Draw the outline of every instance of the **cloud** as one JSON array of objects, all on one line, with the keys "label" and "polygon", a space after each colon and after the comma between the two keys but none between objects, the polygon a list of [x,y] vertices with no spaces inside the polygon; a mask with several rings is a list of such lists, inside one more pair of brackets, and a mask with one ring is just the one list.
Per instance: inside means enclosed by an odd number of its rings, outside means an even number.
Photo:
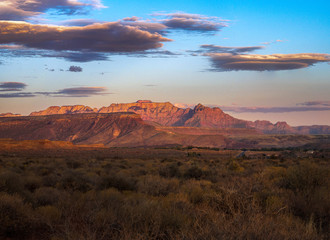
[{"label": "cloud", "polygon": [[71,19],[63,21],[62,22],[61,20],[60,25],[69,26],[85,26],[90,25],[96,23],[101,23],[103,22],[92,19]]},{"label": "cloud", "polygon": [[62,58],[68,61],[73,62],[83,62],[100,61],[104,61],[109,60],[108,56],[104,53],[97,52],[73,51],[65,51],[43,50],[36,50],[28,49],[18,45],[0,45],[0,52],[2,56],[9,57],[41,57],[58,58]]},{"label": "cloud", "polygon": [[27,85],[25,83],[19,82],[0,82],[0,91],[20,91],[24,89]]},{"label": "cloud", "polygon": [[131,57],[148,58],[148,57],[153,58],[162,58],[175,57],[183,54],[178,53],[175,53],[167,50],[153,50],[149,51],[143,51],[126,54],[124,52],[124,54],[129,56]]},{"label": "cloud", "polygon": [[37,96],[33,93],[25,92],[19,92],[17,93],[8,93],[0,94],[0,98],[20,98],[33,97]]},{"label": "cloud", "polygon": [[98,9],[106,7],[98,0],[2,0],[0,4],[0,20],[25,20],[37,15],[39,15],[48,11],[51,11],[57,14],[68,15],[81,14],[85,14],[94,8]]},{"label": "cloud", "polygon": [[88,97],[96,95],[104,95],[111,94],[107,92],[107,88],[103,87],[77,87],[75,88],[67,88],[59,90],[55,92],[36,92],[36,94],[39,94],[47,96],[56,97]]},{"label": "cloud", "polygon": [[187,51],[194,54],[199,53],[199,54],[212,53],[230,53],[234,55],[240,54],[243,53],[254,52],[252,51],[263,49],[266,47],[262,46],[257,46],[239,47],[227,47],[209,44],[210,45],[201,45],[199,50],[191,51]]},{"label": "cloud", "polygon": [[224,111],[226,111],[238,113],[244,113],[248,112],[253,113],[277,113],[296,112],[315,111],[330,111],[330,107],[233,107],[221,106],[223,107],[219,107]]},{"label": "cloud", "polygon": [[141,19],[142,18],[134,16],[132,17],[127,17],[122,20],[125,21],[129,21],[133,22],[137,21]]},{"label": "cloud", "polygon": [[21,45],[27,48],[62,51],[104,52],[108,53],[121,52],[129,52],[142,51],[159,48],[163,46],[162,42],[173,41],[164,37],[158,33],[152,33],[145,31],[133,26],[124,25],[119,22],[97,23],[91,25],[79,27],[63,26],[52,26],[48,25],[32,24],[24,22],[0,21],[0,44],[12,44]]},{"label": "cloud", "polygon": [[0,44],[0,49],[11,50],[23,49],[24,47],[22,45],[8,44]]},{"label": "cloud", "polygon": [[85,52],[61,51],[59,52],[54,51],[50,52],[43,52],[39,54],[39,56],[44,57],[48,57],[63,58],[68,61],[73,62],[81,62],[100,61],[104,61],[108,60],[108,58],[105,54],[101,53],[93,52]]},{"label": "cloud", "polygon": [[120,22],[122,25],[136,27],[136,28],[141,30],[151,32],[149,33],[154,33],[165,34],[165,31],[168,27],[161,23],[145,21],[141,20],[142,21],[120,21]]},{"label": "cloud", "polygon": [[160,16],[166,18],[159,21],[166,26],[171,29],[183,30],[201,32],[205,32],[214,33],[221,30],[223,27],[227,27],[226,20],[223,20],[217,17],[211,17],[203,15],[186,13],[180,12],[175,13],[156,13],[152,16]]},{"label": "cloud", "polygon": [[317,63],[324,62],[330,62],[330,54],[307,53],[295,54],[284,54],[262,55],[239,54],[225,53],[209,53],[204,55],[209,57],[212,63],[213,71],[237,71],[241,70],[258,71],[269,71],[288,70],[299,69],[308,67],[312,66]]},{"label": "cloud", "polygon": [[268,45],[281,42],[285,42],[288,40],[282,40],[278,39],[274,41],[264,42],[263,42],[260,44],[267,45]]},{"label": "cloud", "polygon": [[83,70],[81,67],[77,66],[70,66],[68,70],[68,71],[73,72],[82,72]]},{"label": "cloud", "polygon": [[[73,88],[67,88],[61,89],[57,91],[51,92],[26,92],[4,93],[0,93],[0,98],[21,98],[34,97],[42,95],[50,97],[88,97],[98,95],[103,95],[112,94],[108,92],[106,87],[75,87]],[[3,91],[20,91],[25,88],[26,84],[18,82],[4,82],[0,83],[0,92]]]},{"label": "cloud", "polygon": [[[296,112],[317,111],[330,111],[330,103],[329,105],[319,106],[320,107],[311,106],[297,107],[299,106],[285,107],[261,107],[257,106],[251,107],[237,106],[235,103],[235,106],[227,106],[211,104],[206,104],[206,106],[211,107],[217,107],[226,112],[243,113],[281,113]],[[173,104],[177,107],[182,108],[192,108],[192,109],[196,106],[193,104],[177,103]],[[327,103],[327,101],[324,102]]]},{"label": "cloud", "polygon": [[67,60],[65,61],[74,62],[82,62],[80,63],[95,61],[105,61],[109,60],[109,55],[125,55],[131,57],[138,57],[162,58],[175,57],[183,54],[176,53],[166,50],[153,50],[130,52],[103,53],[101,52],[77,51],[66,51],[44,50],[35,50],[24,48],[10,48],[6,49],[5,46],[2,50],[1,47],[3,45],[0,45],[0,54],[4,57],[38,57],[61,58]]},{"label": "cloud", "polygon": [[193,109],[195,106],[195,104],[191,104],[181,103],[176,103],[173,105],[179,108],[185,108],[183,109],[188,108],[189,108]]},{"label": "cloud", "polygon": [[309,102],[299,103],[296,105],[311,106],[329,106],[330,108],[330,101],[307,101]]}]

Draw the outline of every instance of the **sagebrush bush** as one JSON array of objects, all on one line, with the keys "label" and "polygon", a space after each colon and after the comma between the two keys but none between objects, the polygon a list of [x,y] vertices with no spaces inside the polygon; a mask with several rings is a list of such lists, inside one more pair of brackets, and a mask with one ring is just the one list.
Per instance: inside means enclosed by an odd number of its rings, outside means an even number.
[{"label": "sagebrush bush", "polygon": [[10,195],[6,193],[0,193],[0,237],[5,239],[8,238],[24,238],[29,232],[33,231],[34,226],[34,219],[32,213],[32,209],[30,205],[25,204],[20,196],[16,195]]},{"label": "sagebrush bush", "polygon": [[132,191],[136,189],[136,180],[130,177],[131,176],[126,176],[125,174],[121,174],[115,175],[116,174],[112,174],[110,175],[106,175],[101,177],[98,182],[98,189],[102,190],[110,188],[115,188],[121,191],[129,190]]},{"label": "sagebrush bush", "polygon": [[201,178],[203,174],[203,170],[199,167],[197,166],[193,166],[189,168],[184,172],[184,177],[189,179],[190,178],[199,179]]},{"label": "sagebrush bush", "polygon": [[292,191],[288,198],[288,203],[294,214],[300,217],[306,221],[312,219],[318,227],[328,231],[330,228],[330,191],[329,193],[330,185],[330,173],[329,169],[307,162],[303,162],[297,166],[293,166],[288,168],[286,175],[283,176],[281,186],[284,188]]},{"label": "sagebrush bush", "polygon": [[166,196],[170,193],[176,193],[178,189],[179,185],[179,180],[177,179],[167,179],[156,175],[147,175],[140,179],[138,183],[138,189],[140,192],[148,194],[154,196]]},{"label": "sagebrush bush", "polygon": [[10,194],[18,193],[22,193],[24,190],[24,184],[23,184],[21,176],[17,173],[9,171],[4,172],[0,173],[0,191],[6,192]]},{"label": "sagebrush bush", "polygon": [[52,187],[42,187],[38,189],[37,189],[34,194],[34,198],[38,206],[51,205],[52,205],[58,202],[61,196],[61,192],[58,190]]}]

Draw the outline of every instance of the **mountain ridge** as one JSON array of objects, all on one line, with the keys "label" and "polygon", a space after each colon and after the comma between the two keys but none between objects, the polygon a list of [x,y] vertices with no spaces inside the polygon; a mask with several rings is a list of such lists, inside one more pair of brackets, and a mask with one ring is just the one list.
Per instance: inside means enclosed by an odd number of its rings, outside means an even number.
[{"label": "mountain ridge", "polygon": [[193,108],[179,108],[169,102],[153,102],[149,100],[138,100],[137,102],[131,103],[113,103],[106,107],[102,107],[99,109],[83,105],[61,106],[52,106],[44,110],[33,112],[28,116],[37,116],[63,114],[96,113],[132,112],[140,115],[142,120],[149,121],[165,126],[199,127],[210,128],[240,128],[255,129],[265,134],[330,134],[330,126],[324,125],[303,126],[293,127],[284,122],[277,122],[274,124],[269,121],[265,120],[248,121],[235,118],[224,112],[219,107],[213,107],[213,108],[205,106],[200,103]]},{"label": "mountain ridge", "polygon": [[[140,115],[129,112],[127,113],[97,113],[65,114],[34,116],[10,117],[0,118],[0,137],[6,145],[10,139],[15,141],[36,141],[36,147],[72,147],[70,145],[53,143],[53,141],[68,142],[81,146],[122,147],[159,147],[190,146],[237,149],[248,148],[281,148],[310,146],[317,147],[329,148],[330,140],[330,135],[297,135],[283,134],[271,135],[263,134],[254,129],[242,128],[221,128],[185,127],[166,127],[154,124],[150,126],[149,122],[143,120]],[[21,145],[25,146],[23,142]]]},{"label": "mountain ridge", "polygon": [[[132,112],[141,116],[141,119],[150,123],[153,122],[162,126],[187,127],[218,128],[238,128],[255,129],[265,134],[330,134],[330,126],[324,125],[303,126],[293,127],[285,122],[277,122],[274,124],[266,120],[249,121],[235,118],[224,112],[219,107],[209,107],[205,106],[200,103],[193,108],[181,108],[176,106],[169,102],[153,102],[149,100],[139,100],[133,103],[113,103],[106,107],[102,107],[99,109],[83,105],[75,105],[51,106],[44,110],[32,112],[28,116],[35,116],[56,115],[60,114],[69,115],[85,113],[113,113],[118,112],[125,113]],[[7,114],[2,114],[2,117],[15,117],[21,115]]]}]

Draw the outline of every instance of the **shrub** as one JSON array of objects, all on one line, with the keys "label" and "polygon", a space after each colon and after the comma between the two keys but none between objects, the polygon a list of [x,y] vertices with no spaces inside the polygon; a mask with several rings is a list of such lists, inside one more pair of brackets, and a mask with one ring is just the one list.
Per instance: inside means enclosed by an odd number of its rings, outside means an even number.
[{"label": "shrub", "polygon": [[130,177],[128,177],[123,174],[118,174],[120,175],[112,175],[102,176],[99,181],[98,184],[98,189],[102,190],[110,188],[115,188],[121,191],[129,190],[132,191],[136,189],[136,184],[135,180]]},{"label": "shrub", "polygon": [[194,157],[199,157],[202,155],[200,153],[192,152],[188,152],[187,155],[187,157],[196,158]]},{"label": "shrub", "polygon": [[40,216],[41,220],[51,227],[55,226],[60,220],[61,218],[61,212],[57,207],[48,205],[46,206],[42,206],[37,208],[36,211]]},{"label": "shrub", "polygon": [[22,198],[17,195],[10,195],[6,193],[1,193],[0,196],[0,238],[22,238],[27,235],[32,231],[33,221],[33,217],[31,214],[31,206],[24,204]]},{"label": "shrub", "polygon": [[32,175],[30,175],[24,178],[24,187],[31,192],[33,192],[42,185],[42,181],[40,177]]},{"label": "shrub", "polygon": [[56,203],[59,199],[61,197],[61,193],[56,189],[51,187],[44,187],[37,189],[34,194],[34,195],[37,205],[41,206],[48,205],[52,205]]},{"label": "shrub", "polygon": [[329,169],[324,167],[307,162],[304,162],[297,166],[289,167],[286,175],[283,176],[281,183],[282,187],[291,191],[288,198],[289,204],[294,214],[300,217],[306,221],[313,219],[316,225],[321,228],[326,228],[329,230],[330,219],[329,221],[330,211],[330,192],[329,194],[330,180]]},{"label": "shrub", "polygon": [[244,168],[240,166],[240,165],[237,161],[233,160],[230,160],[228,164],[227,163],[228,168],[230,171],[239,172],[243,172],[244,170]]},{"label": "shrub", "polygon": [[77,191],[86,192],[92,188],[89,178],[81,172],[77,171],[78,170],[74,171],[68,170],[64,172],[63,176],[57,184],[57,186],[66,190]]},{"label": "shrub", "polygon": [[202,177],[203,173],[202,169],[196,166],[193,166],[189,168],[185,171],[184,176],[186,178],[191,178],[200,179]]},{"label": "shrub", "polygon": [[169,178],[176,177],[180,177],[181,174],[180,173],[179,169],[178,164],[174,163],[173,164],[169,164],[165,166],[161,166],[159,169],[159,175],[163,177]]},{"label": "shrub", "polygon": [[24,188],[23,184],[21,180],[21,176],[19,174],[12,172],[4,172],[0,174],[0,191],[2,191],[6,192],[10,194],[17,193],[22,193],[22,192]]},{"label": "shrub", "polygon": [[165,196],[169,194],[170,193],[174,193],[178,190],[179,183],[178,179],[169,179],[163,178],[159,176],[148,175],[144,177],[138,182],[138,189],[140,192],[155,196]]}]

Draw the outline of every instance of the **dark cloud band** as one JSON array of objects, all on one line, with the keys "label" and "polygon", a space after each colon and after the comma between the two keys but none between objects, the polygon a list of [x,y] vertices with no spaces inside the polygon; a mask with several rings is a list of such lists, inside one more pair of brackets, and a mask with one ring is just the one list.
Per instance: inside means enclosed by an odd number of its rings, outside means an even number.
[{"label": "dark cloud band", "polygon": [[299,103],[296,105],[309,106],[326,106],[330,107],[330,101],[309,101],[307,102]]},{"label": "dark cloud band", "polygon": [[172,41],[171,40],[162,36],[158,33],[152,33],[145,31],[133,26],[124,25],[118,22],[98,23],[81,27],[52,26],[44,25],[32,24],[24,22],[0,21],[0,44],[18,44],[28,48],[30,48],[63,51],[63,50],[74,51],[97,52],[129,52],[142,51],[159,48],[163,46],[162,42]]},{"label": "dark cloud band", "polygon": [[27,98],[34,97],[37,96],[33,93],[26,92],[22,93],[23,92],[19,92],[17,93],[8,93],[0,94],[0,98]]},{"label": "dark cloud band", "polygon": [[330,55],[328,54],[307,53],[301,54],[284,54],[262,55],[253,55],[245,54],[241,55],[229,53],[209,53],[205,56],[209,56],[213,67],[212,71],[237,71],[241,70],[258,71],[267,71],[290,70],[304,68],[311,66],[317,63],[324,62],[330,62]]},{"label": "dark cloud band", "polygon": [[42,95],[50,97],[87,97],[99,95],[106,95],[110,94],[105,87],[78,87],[74,88],[66,88],[53,92],[24,92],[8,93],[0,94],[0,98],[25,98],[34,97]]},{"label": "dark cloud band", "polygon": [[20,91],[24,89],[27,85],[25,83],[19,82],[0,82],[0,91]]}]

